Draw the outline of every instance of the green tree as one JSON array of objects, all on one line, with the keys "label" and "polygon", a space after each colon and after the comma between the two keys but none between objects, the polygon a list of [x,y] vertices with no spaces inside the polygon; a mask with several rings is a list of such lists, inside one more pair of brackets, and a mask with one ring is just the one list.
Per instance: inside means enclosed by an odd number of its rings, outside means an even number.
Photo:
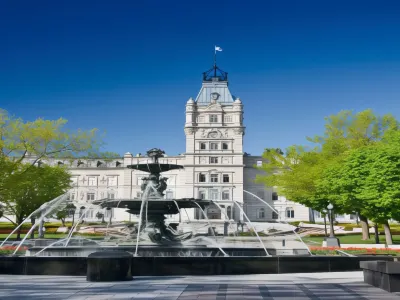
[{"label": "green tree", "polygon": [[59,210],[55,213],[54,217],[58,220],[60,220],[62,222],[62,226],[65,227],[65,221],[68,216],[68,212],[65,208],[60,210]]},{"label": "green tree", "polygon": [[[101,157],[100,147],[103,145],[97,132],[97,128],[86,131],[78,130],[75,132],[68,131],[65,127],[67,121],[61,118],[57,120],[46,120],[39,118],[33,121],[25,121],[10,115],[7,111],[0,109],[0,201],[1,199],[5,181],[10,174],[17,172],[19,176],[23,176],[22,168],[26,173],[32,167],[43,162],[49,158],[79,157],[91,153],[96,153]],[[23,168],[19,164],[29,162],[29,167],[24,166]]]},{"label": "green tree", "polygon": [[349,207],[363,215],[377,224],[382,224],[385,230],[386,240],[388,244],[392,244],[392,239],[388,220],[393,219],[398,219],[399,215],[400,199],[400,153],[398,150],[398,144],[379,143],[372,146],[367,146],[352,150],[342,162],[340,169],[338,166],[329,168],[324,172],[324,177],[319,182],[321,190],[330,195],[332,201],[343,207]]},{"label": "green tree", "polygon": [[[9,214],[15,215],[16,219],[15,225],[21,224],[25,219],[28,216],[36,210],[43,204],[63,194],[69,189],[71,184],[70,175],[66,168],[59,166],[53,166],[43,165],[39,167],[31,167],[31,164],[19,163],[20,168],[14,171],[3,183],[2,202],[4,206],[4,210]],[[17,231],[17,238],[20,239],[20,231]],[[33,225],[36,218],[32,218],[31,221]]]},{"label": "green tree", "polygon": [[[366,110],[356,114],[351,111],[342,111],[337,114],[326,118],[325,130],[323,135],[306,139],[314,145],[313,147],[295,146],[288,147],[285,156],[273,149],[264,152],[263,157],[270,162],[261,167],[267,174],[256,177],[256,181],[264,183],[268,186],[277,186],[279,193],[291,200],[305,205],[319,211],[326,207],[329,201],[335,202],[334,195],[327,194],[323,189],[317,187],[317,183],[326,175],[325,170],[329,168],[332,172],[341,172],[341,163],[347,156],[349,151],[381,142],[393,132],[398,130],[398,122],[392,115],[376,116],[372,110]],[[348,202],[341,205],[335,205],[335,213],[353,213],[357,209]],[[359,216],[365,232],[369,238],[367,217],[360,212]]]}]

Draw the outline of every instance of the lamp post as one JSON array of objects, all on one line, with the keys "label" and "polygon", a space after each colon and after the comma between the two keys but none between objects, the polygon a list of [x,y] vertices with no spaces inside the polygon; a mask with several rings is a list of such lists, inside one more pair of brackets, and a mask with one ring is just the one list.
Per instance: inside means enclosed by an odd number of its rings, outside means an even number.
[{"label": "lamp post", "polygon": [[334,233],[333,220],[333,213],[332,215],[333,210],[333,206],[330,202],[327,207],[328,211],[329,211],[330,225],[330,233],[329,237],[332,238],[334,237]]},{"label": "lamp post", "polygon": [[325,209],[324,208],[322,212],[323,212],[324,223],[325,237],[326,238],[328,236],[327,231],[327,227],[326,218],[327,210]]},{"label": "lamp post", "polygon": [[329,247],[340,247],[340,244],[339,239],[334,236],[333,217],[333,209],[334,207],[330,202],[327,207],[329,213],[330,223],[330,233],[329,237],[326,238],[326,245]]}]

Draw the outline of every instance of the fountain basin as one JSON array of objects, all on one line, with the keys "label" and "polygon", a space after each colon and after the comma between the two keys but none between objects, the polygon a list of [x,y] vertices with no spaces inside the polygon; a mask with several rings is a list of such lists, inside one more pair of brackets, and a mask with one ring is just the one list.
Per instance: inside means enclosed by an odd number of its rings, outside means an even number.
[{"label": "fountain basin", "polygon": [[[199,246],[171,246],[149,245],[140,245],[138,252],[138,257],[221,257],[225,255],[216,247],[211,245],[207,246],[203,245]],[[86,246],[50,247],[41,252],[37,257],[87,257],[94,252],[103,251],[125,251],[134,254],[135,252],[135,246],[131,245],[132,246]],[[243,247],[245,246],[235,247],[224,247],[223,249],[229,256],[236,257],[259,256],[266,256],[265,250],[260,247]],[[308,256],[309,254],[308,249],[294,248],[283,248],[279,249],[275,248],[267,248],[268,253],[273,256],[280,255],[301,255]],[[26,256],[34,256],[44,248],[40,247],[33,247],[26,251]]]},{"label": "fountain basin", "polygon": [[[357,257],[323,256],[279,256],[267,257],[262,257],[132,257],[131,271],[133,276],[168,276],[191,275],[227,275],[260,274],[297,273],[318,272],[331,272],[360,271],[360,261],[375,261],[376,257],[363,256]],[[76,276],[86,276],[87,270],[87,257],[0,257],[0,274],[31,275],[53,275]],[[394,261],[394,257],[380,257],[379,260]]]}]

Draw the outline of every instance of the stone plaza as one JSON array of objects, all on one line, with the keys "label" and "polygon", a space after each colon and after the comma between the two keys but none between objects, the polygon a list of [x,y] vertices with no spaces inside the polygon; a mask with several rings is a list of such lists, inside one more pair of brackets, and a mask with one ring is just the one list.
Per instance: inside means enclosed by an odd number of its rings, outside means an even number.
[{"label": "stone plaza", "polygon": [[316,300],[320,299],[327,300],[339,299],[356,300],[379,300],[400,299],[400,294],[392,294],[377,288],[368,285],[363,282],[362,272],[338,272],[334,273],[308,273],[286,274],[254,275],[224,276],[177,276],[155,277],[135,277],[133,281],[120,282],[100,283],[87,282],[85,277],[71,276],[34,276],[0,275],[0,299],[56,300],[61,299],[79,300],[130,299],[141,299],[188,300],[194,299],[237,300],[248,299],[259,300],[263,299],[272,300]]}]

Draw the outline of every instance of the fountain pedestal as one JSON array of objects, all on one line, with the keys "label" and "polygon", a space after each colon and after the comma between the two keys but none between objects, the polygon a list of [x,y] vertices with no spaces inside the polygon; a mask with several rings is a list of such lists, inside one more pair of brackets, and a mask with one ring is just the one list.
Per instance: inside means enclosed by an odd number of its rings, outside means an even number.
[{"label": "fountain pedestal", "polygon": [[88,256],[87,265],[87,281],[101,282],[110,281],[125,281],[132,280],[132,274],[131,270],[132,256],[130,253],[123,251],[103,251],[99,252],[94,252]]}]

